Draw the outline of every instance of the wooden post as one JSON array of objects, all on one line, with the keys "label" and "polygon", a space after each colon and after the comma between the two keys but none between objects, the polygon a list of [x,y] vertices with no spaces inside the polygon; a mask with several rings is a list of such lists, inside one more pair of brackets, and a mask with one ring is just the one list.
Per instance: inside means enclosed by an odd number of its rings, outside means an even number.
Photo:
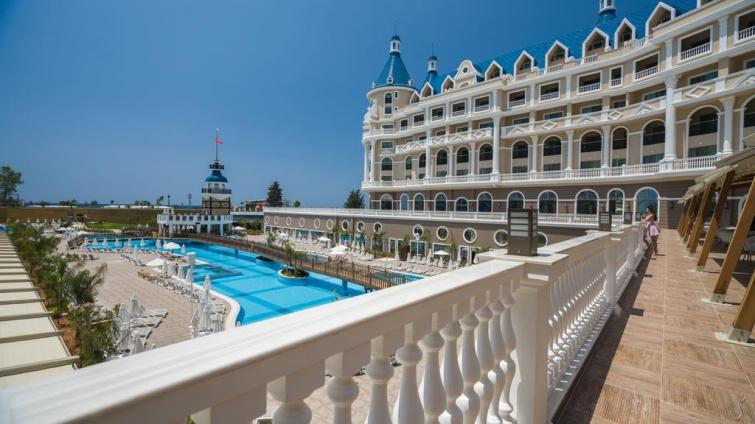
[{"label": "wooden post", "polygon": [[752,333],[753,327],[755,324],[755,290],[753,287],[755,284],[755,272],[751,277],[741,304],[738,310],[729,333],[728,338],[740,342],[747,342]]},{"label": "wooden post", "polygon": [[695,195],[693,204],[691,206],[689,215],[686,224],[685,222],[685,227],[683,237],[684,235],[684,241],[687,242],[692,229],[692,226],[695,220],[696,216],[695,214],[697,210],[702,197],[702,192]]},{"label": "wooden post", "polygon": [[755,211],[755,178],[753,178],[750,186],[744,206],[738,220],[734,234],[730,243],[713,293],[710,300],[712,302],[723,303],[734,269],[738,261],[743,246],[748,235]]},{"label": "wooden post", "polygon": [[677,232],[681,234],[683,228],[685,223],[687,214],[690,208],[691,201],[691,197],[690,199],[684,202],[684,207],[677,226]]},{"label": "wooden post", "polygon": [[707,184],[703,193],[702,200],[699,206],[696,219],[694,223],[691,235],[687,246],[690,253],[694,253],[698,244],[700,235],[703,229],[705,220],[710,204],[716,184],[714,181]]},{"label": "wooden post", "polygon": [[713,244],[717,230],[719,229],[720,221],[728,196],[728,194],[734,175],[734,171],[730,171],[725,175],[721,186],[717,203],[711,220],[710,225],[703,244],[702,249],[697,265],[697,271],[703,271]]}]

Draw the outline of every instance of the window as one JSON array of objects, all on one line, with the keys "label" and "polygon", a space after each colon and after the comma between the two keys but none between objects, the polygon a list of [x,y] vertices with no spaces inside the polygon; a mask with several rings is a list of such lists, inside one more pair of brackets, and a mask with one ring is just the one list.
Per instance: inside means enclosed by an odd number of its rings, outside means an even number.
[{"label": "window", "polygon": [[456,156],[456,162],[457,164],[468,163],[469,161],[469,152],[467,148],[462,147],[457,151]]},{"label": "window", "polygon": [[745,106],[744,115],[744,127],[746,128],[755,127],[755,99],[748,102]]},{"label": "window", "polygon": [[482,146],[481,147],[479,153],[479,159],[482,163],[482,161],[492,160],[493,158],[493,149],[491,145],[487,144],[486,144]]},{"label": "window", "polygon": [[602,111],[602,105],[592,105],[590,106],[585,106],[581,108],[581,114],[586,114],[591,113],[598,112]]},{"label": "window", "polygon": [[466,106],[465,102],[460,102],[458,103],[452,104],[451,108],[452,112],[452,116],[456,116],[463,115],[465,112],[465,106]]},{"label": "window", "polygon": [[649,154],[647,155],[643,155],[642,163],[656,163],[660,162],[663,158],[664,154]]},{"label": "window", "polygon": [[435,134],[435,136],[442,136],[446,134],[446,131],[443,129],[439,130],[437,130]]},{"label": "window", "polygon": [[414,205],[413,209],[416,211],[423,211],[424,209],[424,195],[420,194],[416,194],[414,197]]},{"label": "window", "polygon": [[463,237],[465,242],[471,244],[475,242],[477,238],[477,233],[475,229],[471,228],[466,228],[463,233]]},{"label": "window", "polygon": [[528,147],[527,143],[523,141],[518,141],[520,142],[515,143],[512,150],[512,159],[522,159],[528,157]]},{"label": "window", "polygon": [[580,169],[591,169],[600,168],[601,166],[601,161],[599,160],[585,160],[580,162]]},{"label": "window", "polygon": [[543,149],[543,156],[561,156],[561,140],[555,137],[551,137],[544,142]]},{"label": "window", "polygon": [[393,94],[389,92],[385,94],[384,99],[384,114],[386,115],[390,115],[392,114]]},{"label": "window", "polygon": [[394,143],[391,141],[384,141],[382,142],[381,143],[381,148],[385,150],[386,149],[393,149],[394,147]]},{"label": "window", "polygon": [[691,137],[701,135],[716,133],[718,132],[718,110],[711,108],[704,108],[694,113],[690,119],[688,135]]},{"label": "window", "polygon": [[641,79],[654,74],[658,72],[658,62],[659,64],[658,54],[654,54],[654,55],[638,60],[634,62],[635,73],[634,80]]},{"label": "window", "polygon": [[381,170],[384,171],[392,171],[392,161],[388,158],[384,158],[381,162]]},{"label": "window", "polygon": [[624,22],[618,32],[618,43],[622,44],[627,42],[631,40],[633,37],[633,31],[631,27],[625,22]]},{"label": "window", "polygon": [[663,122],[659,121],[654,121],[646,126],[643,132],[643,146],[645,146],[657,144],[661,144],[665,142],[665,126]]},{"label": "window", "polygon": [[438,108],[433,108],[431,111],[431,118],[433,121],[442,120],[444,117],[444,108],[442,107],[436,107]]},{"label": "window", "polygon": [[519,165],[517,166],[512,166],[512,173],[525,173],[528,171],[528,167],[525,165]]},{"label": "window", "polygon": [[693,77],[692,76],[689,80],[689,85],[693,85],[718,78],[718,71],[712,71],[707,73]]},{"label": "window", "polygon": [[620,99],[618,100],[614,100],[611,105],[612,110],[613,109],[617,109],[622,108],[626,106],[626,99]]},{"label": "window", "polygon": [[418,224],[413,227],[413,233],[417,239],[421,238],[424,232],[424,230],[422,226]]},{"label": "window", "polygon": [[612,133],[612,150],[621,150],[627,148],[627,130],[623,128],[619,128]]},{"label": "window", "polygon": [[409,198],[407,194],[402,194],[400,198],[400,210],[402,210],[404,211],[409,209]]},{"label": "window", "polygon": [[445,240],[449,237],[449,232],[447,228],[443,226],[439,226],[436,231],[436,235],[439,240]]},{"label": "window", "polygon": [[598,210],[598,198],[597,194],[593,191],[589,190],[584,190],[577,194],[576,205],[576,214],[597,214]]},{"label": "window", "polygon": [[611,165],[613,167],[618,167],[622,166],[626,164],[626,159],[624,158],[614,158],[613,160],[612,158]]},{"label": "window", "polygon": [[448,159],[448,155],[446,151],[442,150],[438,152],[436,160],[437,165],[447,165]]},{"label": "window", "polygon": [[520,58],[518,62],[517,69],[518,73],[525,73],[530,71],[532,66],[532,61],[530,57],[523,53],[520,57]]},{"label": "window", "polygon": [[710,52],[711,48],[711,33],[712,29],[709,28],[689,36],[681,40],[679,49],[680,53],[680,60],[686,60]]},{"label": "window", "polygon": [[507,202],[509,209],[520,209],[524,207],[524,195],[520,192],[513,192],[509,194]]},{"label": "window", "polygon": [[579,86],[578,93],[584,93],[599,90],[601,87],[602,77],[601,73],[596,73],[588,75],[579,77]]},{"label": "window", "polygon": [[520,90],[520,91],[510,93],[509,96],[509,106],[512,107],[523,105],[526,101],[526,94],[524,90]]},{"label": "window", "polygon": [[424,124],[424,114],[413,115],[413,126],[420,126]]},{"label": "window", "polygon": [[405,170],[407,171],[411,171],[412,169],[412,159],[409,155],[405,160]]},{"label": "window", "polygon": [[425,168],[426,166],[426,157],[424,153],[419,156],[418,167],[421,168]]},{"label": "window", "polygon": [[557,213],[557,195],[552,191],[545,191],[540,194],[538,202],[538,212],[545,214],[553,214]]},{"label": "window", "polygon": [[545,113],[543,116],[543,120],[549,120],[561,118],[563,117],[563,112],[559,111],[560,112],[555,112]]},{"label": "window", "polygon": [[349,221],[345,220],[342,221],[340,226],[343,231],[348,231],[350,225]]},{"label": "window", "polygon": [[745,69],[750,69],[755,68],[755,59],[754,59],[746,62],[744,66]]},{"label": "window", "polygon": [[380,209],[383,210],[391,210],[393,207],[393,200],[391,196],[386,194],[381,197],[380,202]]},{"label": "window", "polygon": [[512,125],[520,125],[529,123],[529,118],[518,118],[512,120]]},{"label": "window", "polygon": [[504,230],[497,230],[494,234],[494,242],[500,247],[506,247],[508,244],[508,233]]},{"label": "window", "polygon": [[434,205],[435,211],[441,212],[445,212],[447,209],[447,198],[445,194],[441,193],[435,196],[435,200]]},{"label": "window", "polygon": [[405,131],[408,127],[408,120],[406,119],[404,119],[400,121],[400,129],[401,131]]},{"label": "window", "polygon": [[463,198],[458,198],[455,203],[455,211],[458,212],[467,212],[469,208],[469,205],[467,199]]},{"label": "window", "polygon": [[493,128],[493,122],[491,121],[487,121],[479,124],[478,128],[480,129]]},{"label": "window", "polygon": [[562,168],[561,167],[560,163],[546,163],[542,165],[543,171],[558,171]]},{"label": "window", "polygon": [[559,97],[560,84],[557,82],[553,83],[545,84],[540,86],[540,101],[555,99]]},{"label": "window", "polygon": [[365,223],[362,221],[358,221],[356,225],[356,228],[357,232],[361,233],[363,232],[365,227]]},{"label": "window", "polygon": [[489,95],[488,96],[482,97],[474,99],[474,110],[476,111],[480,111],[489,109],[490,101]]},{"label": "window", "polygon": [[492,212],[492,196],[488,193],[481,193],[478,198],[477,211],[480,212],[487,213]]},{"label": "window", "polygon": [[643,98],[644,101],[646,101],[665,97],[666,93],[666,90],[660,90],[658,91],[646,94]]},{"label": "window", "polygon": [[593,152],[597,152],[601,151],[602,143],[602,137],[599,133],[595,132],[590,132],[582,136],[580,146],[580,150],[582,153]]},{"label": "window", "polygon": [[462,126],[455,128],[454,133],[463,133],[468,131],[468,126]]}]

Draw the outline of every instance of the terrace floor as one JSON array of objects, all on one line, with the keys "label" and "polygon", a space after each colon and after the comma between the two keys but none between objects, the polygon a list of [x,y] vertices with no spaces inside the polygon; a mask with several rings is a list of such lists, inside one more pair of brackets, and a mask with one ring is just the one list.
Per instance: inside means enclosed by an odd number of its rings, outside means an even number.
[{"label": "terrace floor", "polygon": [[[715,340],[714,332],[728,330],[736,312],[736,306],[718,306],[700,302],[712,292],[723,258],[723,252],[713,252],[703,272],[695,272],[696,258],[689,258],[677,232],[668,229],[660,236],[659,249],[661,255],[642,262],[638,270],[639,277],[632,280],[619,302],[623,312],[609,322],[554,422],[567,424],[576,423],[755,423],[755,349]],[[727,302],[739,304],[753,269],[751,264],[740,262],[726,296]]]}]

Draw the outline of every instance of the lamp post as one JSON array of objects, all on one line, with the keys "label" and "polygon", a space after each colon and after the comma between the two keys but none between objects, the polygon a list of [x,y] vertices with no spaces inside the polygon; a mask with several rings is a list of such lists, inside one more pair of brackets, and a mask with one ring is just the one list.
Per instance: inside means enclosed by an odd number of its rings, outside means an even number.
[{"label": "lamp post", "polygon": [[508,210],[508,229],[509,235],[508,254],[523,256],[536,256],[538,244],[537,239],[537,209],[522,209],[516,208]]}]

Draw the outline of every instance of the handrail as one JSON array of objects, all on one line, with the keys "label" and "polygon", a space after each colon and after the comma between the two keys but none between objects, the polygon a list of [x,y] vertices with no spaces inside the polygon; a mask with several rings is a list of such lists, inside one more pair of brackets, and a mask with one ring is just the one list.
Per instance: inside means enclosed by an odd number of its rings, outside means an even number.
[{"label": "handrail", "polygon": [[707,43],[687,50],[680,52],[680,60],[686,60],[711,51],[712,42]]},{"label": "handrail", "polygon": [[751,37],[755,37],[755,26],[754,26],[740,30],[737,34],[737,40],[740,41],[751,38]]},{"label": "handrail", "polygon": [[659,65],[655,65],[655,66],[636,72],[634,76],[635,81],[638,80],[648,77],[659,72]]}]

